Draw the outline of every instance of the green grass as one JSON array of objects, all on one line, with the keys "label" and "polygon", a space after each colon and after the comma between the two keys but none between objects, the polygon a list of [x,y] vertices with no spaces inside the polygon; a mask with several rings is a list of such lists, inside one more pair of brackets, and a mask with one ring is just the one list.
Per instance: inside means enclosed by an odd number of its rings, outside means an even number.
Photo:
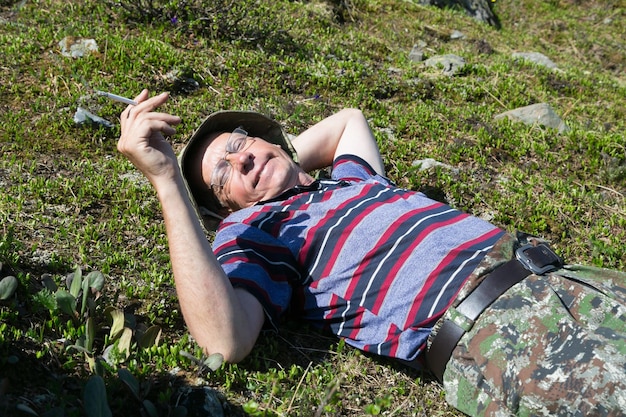
[{"label": "green grass", "polygon": [[[156,9],[145,2],[75,1],[0,1],[0,261],[3,265],[0,276],[15,275],[20,283],[12,298],[0,302],[0,405],[2,415],[27,415],[24,405],[39,415],[84,415],[83,392],[96,393],[94,374],[102,375],[108,403],[115,415],[141,415],[143,399],[155,405],[158,415],[169,415],[177,387],[203,383],[223,393],[232,415],[459,415],[445,404],[442,389],[425,374],[362,354],[336,340],[292,322],[278,335],[265,333],[247,361],[208,372],[180,353],[202,354],[187,334],[175,297],[160,209],[151,187],[116,150],[121,105],[93,96],[94,88],[132,97],[145,87],[154,92],[171,91],[171,98],[164,110],[184,118],[172,143],[178,151],[202,118],[214,110],[229,108],[258,110],[279,120],[294,134],[343,107],[360,107],[370,121],[383,154],[389,176],[400,185],[425,191],[511,231],[519,229],[546,237],[568,261],[625,270],[626,261],[626,30],[622,24],[626,10],[620,1],[523,0],[495,2],[494,9],[504,26],[499,31],[467,18],[462,12],[424,7],[405,1],[243,1],[231,8],[226,1],[211,2],[213,9],[197,8],[195,2],[171,1]],[[77,265],[85,272],[102,271],[106,284],[86,316],[75,317],[47,304],[41,277],[47,273],[60,288]],[[493,119],[497,113],[540,102],[548,102],[572,129],[563,135],[549,129]],[[163,331],[158,345],[140,346],[135,338],[126,358],[110,335],[110,309],[124,309],[133,335],[154,324]],[[424,40],[428,57],[451,53],[463,56],[468,65],[453,78],[408,58],[412,46]],[[95,38],[100,52],[78,59],[61,56],[58,42],[66,36]],[[116,124],[113,128],[74,124],[73,117],[79,104]],[[556,71],[511,58],[517,51],[537,51],[549,56],[560,68]],[[459,170],[419,171],[412,162],[431,157]],[[119,368],[128,369],[144,389],[138,396],[116,373]],[[90,353],[66,348],[88,337],[91,325],[97,328]],[[200,88],[190,91],[167,75],[175,72],[198,82]],[[88,359],[101,357],[112,343],[111,364],[99,362],[92,370]],[[463,31],[464,39],[450,40],[453,29]]]}]

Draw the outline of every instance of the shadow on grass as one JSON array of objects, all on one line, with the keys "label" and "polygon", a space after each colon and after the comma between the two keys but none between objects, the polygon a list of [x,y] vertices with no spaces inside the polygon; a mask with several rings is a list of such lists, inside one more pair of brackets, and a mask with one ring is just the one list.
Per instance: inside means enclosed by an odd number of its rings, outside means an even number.
[{"label": "shadow on grass", "polygon": [[331,363],[343,355],[357,354],[365,357],[374,364],[380,365],[413,378],[418,378],[427,382],[436,381],[429,371],[414,368],[397,360],[361,351],[345,344],[332,334],[326,333],[303,321],[291,320],[281,328],[279,333],[268,331],[261,334],[251,355],[241,363],[242,367],[260,372],[264,372],[277,367],[287,369],[294,365],[303,368]]},{"label": "shadow on grass", "polygon": [[[2,345],[2,359],[0,363],[0,415],[8,417],[29,415],[48,416],[86,415],[86,403],[99,400],[86,395],[86,385],[92,376],[86,369],[86,365],[80,361],[60,363],[59,358],[53,351],[40,358],[36,357],[40,347],[34,342],[25,339]],[[106,401],[113,416],[144,416],[153,414],[146,414],[146,401],[153,404],[159,416],[178,415],[173,413],[176,407],[184,406],[186,417],[210,415],[221,415],[216,413],[206,414],[207,403],[211,403],[226,416],[243,416],[247,415],[240,405],[228,401],[224,395],[206,385],[199,385],[194,383],[189,373],[182,371],[176,373],[162,371],[151,372],[149,376],[138,380],[141,388],[141,394],[139,398],[115,373],[107,372],[104,377],[106,389]],[[73,370],[67,368],[74,366]]]}]

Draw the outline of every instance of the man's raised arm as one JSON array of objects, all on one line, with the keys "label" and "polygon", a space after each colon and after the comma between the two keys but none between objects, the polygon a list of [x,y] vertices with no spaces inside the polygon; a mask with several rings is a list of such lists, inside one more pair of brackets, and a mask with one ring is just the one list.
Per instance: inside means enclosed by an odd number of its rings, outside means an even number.
[{"label": "man's raised arm", "polygon": [[154,187],[162,207],[177,293],[184,318],[191,334],[206,353],[221,353],[228,362],[236,362],[244,358],[251,350],[259,334],[264,321],[264,315],[260,302],[243,289],[234,290],[212,251],[189,200],[174,151],[164,137],[176,133],[172,126],[180,123],[180,117],[154,111],[168,100],[165,93],[148,99],[148,93],[145,89],[136,99],[139,105],[127,107],[121,115],[121,134],[117,149],[128,158],[148,179]]},{"label": "man's raised arm", "polygon": [[340,111],[322,120],[305,131],[292,141],[298,154],[301,168],[306,172],[316,169],[323,168],[330,165],[337,156],[346,154],[358,156],[370,164],[375,171],[381,175],[385,174],[384,167],[376,141],[361,110],[348,108]]}]

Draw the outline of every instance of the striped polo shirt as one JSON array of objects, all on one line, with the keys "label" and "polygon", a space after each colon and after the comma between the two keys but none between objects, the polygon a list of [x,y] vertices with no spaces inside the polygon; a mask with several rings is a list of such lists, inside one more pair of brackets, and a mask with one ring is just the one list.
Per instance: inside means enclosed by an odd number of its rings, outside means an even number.
[{"label": "striped polo shirt", "polygon": [[387,179],[379,175],[362,159],[350,155],[338,157],[333,163],[332,182],[317,182],[317,187],[292,190],[278,198],[233,213],[221,223],[212,248],[234,287],[244,287],[259,300],[266,313],[268,323],[276,327],[283,317],[294,316],[308,320],[344,339],[348,344],[365,351],[409,361],[415,359],[423,349],[432,326],[449,306],[463,283],[504,232],[492,224],[430,199],[421,193],[398,188]]}]

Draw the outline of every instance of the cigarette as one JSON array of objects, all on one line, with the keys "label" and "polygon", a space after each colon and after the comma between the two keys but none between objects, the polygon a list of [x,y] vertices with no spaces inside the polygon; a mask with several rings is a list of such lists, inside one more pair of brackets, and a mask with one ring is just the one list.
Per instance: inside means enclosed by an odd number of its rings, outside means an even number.
[{"label": "cigarette", "polygon": [[101,91],[96,91],[96,94],[107,97],[112,100],[126,104],[131,105],[136,105],[139,104],[135,101],[131,99],[121,96],[107,92]]}]

